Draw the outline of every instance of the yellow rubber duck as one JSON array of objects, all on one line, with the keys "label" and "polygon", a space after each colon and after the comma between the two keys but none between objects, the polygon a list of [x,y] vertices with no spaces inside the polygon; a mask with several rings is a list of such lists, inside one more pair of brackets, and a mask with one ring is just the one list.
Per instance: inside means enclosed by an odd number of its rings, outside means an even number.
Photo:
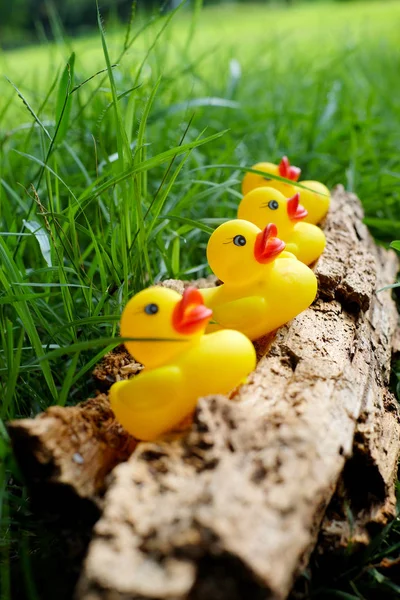
[{"label": "yellow rubber duck", "polygon": [[229,221],[219,226],[210,237],[207,248],[207,258],[212,270],[224,283],[219,287],[200,290],[206,303],[213,311],[213,317],[218,325],[210,325],[208,329],[226,328],[238,330],[254,340],[276,329],[293,318],[308,307],[315,298],[317,290],[317,281],[313,272],[304,264],[296,259],[294,255],[284,250],[286,244],[277,237],[277,229],[275,224],[269,224],[262,230],[252,223],[241,219]]},{"label": "yellow rubber duck", "polygon": [[320,223],[327,213],[330,205],[330,191],[325,185],[320,182],[311,180],[302,180],[298,182],[309,189],[296,188],[300,195],[300,200],[302,204],[308,211],[308,217],[304,220],[309,223],[316,224]]},{"label": "yellow rubber duck", "polygon": [[199,291],[194,288],[186,289],[182,298],[175,290],[159,287],[151,287],[136,294],[127,304],[121,317],[121,336],[140,340],[126,342],[125,346],[134,357],[145,365],[145,369],[136,377],[115,383],[110,390],[111,407],[117,419],[130,434],[141,440],[153,440],[177,425],[194,410],[199,397],[217,393],[225,394],[243,382],[256,365],[255,350],[250,340],[237,331],[220,331],[207,335],[203,334],[213,311],[206,307]]},{"label": "yellow rubber duck", "polygon": [[303,206],[299,204],[300,196],[298,192],[291,198],[287,198],[279,191],[271,187],[261,187],[253,190],[244,196],[238,207],[237,218],[249,221],[262,228],[268,223],[275,223],[279,232],[279,236],[286,244],[286,250],[293,253],[300,261],[308,265],[314,262],[324,250],[326,243],[326,239],[322,230],[315,225],[301,221],[307,216],[307,212]]},{"label": "yellow rubber duck", "polygon": [[268,186],[277,189],[282,192],[284,196],[289,197],[293,196],[297,192],[294,186],[284,182],[267,177],[267,174],[278,176],[297,182],[301,172],[300,168],[291,165],[288,159],[285,155],[278,165],[267,162],[259,162],[250,168],[266,173],[266,176],[258,175],[254,173],[247,172],[242,181],[242,194],[246,195],[255,188]]},{"label": "yellow rubber duck", "polygon": [[293,197],[297,190],[300,194],[300,202],[306,209],[309,214],[305,218],[305,222],[317,224],[321,221],[328,211],[330,203],[330,193],[327,187],[323,184],[317,181],[309,180],[302,180],[298,181],[301,173],[301,169],[291,165],[288,158],[284,156],[278,165],[272,163],[262,162],[256,164],[251,168],[260,171],[285,178],[299,183],[309,189],[297,188],[290,184],[283,182],[249,172],[244,176],[242,184],[242,192],[244,196],[255,188],[268,186],[277,189],[286,197]]}]

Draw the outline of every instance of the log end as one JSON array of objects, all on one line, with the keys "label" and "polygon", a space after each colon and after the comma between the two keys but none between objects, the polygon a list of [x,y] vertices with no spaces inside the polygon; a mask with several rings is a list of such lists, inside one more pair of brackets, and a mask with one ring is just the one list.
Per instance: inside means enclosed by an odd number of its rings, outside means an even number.
[{"label": "log end", "polygon": [[9,423],[8,428],[16,458],[28,482],[35,487],[45,484],[55,484],[69,487],[82,498],[92,498],[100,494],[104,490],[106,477],[116,464],[127,459],[133,451],[137,443],[115,420],[106,394],[99,394],[96,398],[92,398],[77,406],[66,409],[55,406],[50,408],[35,419],[21,419]]}]

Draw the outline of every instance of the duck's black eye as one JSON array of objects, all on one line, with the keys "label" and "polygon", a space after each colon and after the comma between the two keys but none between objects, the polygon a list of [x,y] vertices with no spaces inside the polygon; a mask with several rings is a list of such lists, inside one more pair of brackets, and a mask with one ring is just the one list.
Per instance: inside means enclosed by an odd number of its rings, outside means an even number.
[{"label": "duck's black eye", "polygon": [[275,200],[271,200],[270,202],[269,200],[268,206],[271,210],[275,210],[278,209],[279,205],[279,203]]},{"label": "duck's black eye", "polygon": [[238,246],[242,247],[246,245],[246,239],[244,236],[240,235],[236,235],[233,239],[233,243],[237,246]]},{"label": "duck's black eye", "polygon": [[151,303],[147,305],[146,305],[144,310],[146,314],[151,315],[152,315],[156,314],[159,310],[159,308],[157,304]]},{"label": "duck's black eye", "polygon": [[267,181],[271,181],[271,179],[267,177],[263,177],[264,180]]}]

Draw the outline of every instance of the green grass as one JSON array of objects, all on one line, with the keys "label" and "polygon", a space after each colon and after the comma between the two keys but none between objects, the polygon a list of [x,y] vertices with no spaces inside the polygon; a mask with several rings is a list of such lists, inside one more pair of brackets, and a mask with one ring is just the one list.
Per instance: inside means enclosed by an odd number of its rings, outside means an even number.
[{"label": "green grass", "polygon": [[[72,41],[58,27],[55,42],[0,55],[0,68],[10,81],[0,81],[0,379],[2,402],[0,410],[0,512],[4,523],[0,565],[1,598],[15,597],[10,589],[11,571],[20,568],[26,598],[42,597],[30,563],[43,538],[29,515],[29,505],[10,451],[5,422],[12,418],[35,415],[52,404],[73,404],[93,393],[89,372],[111,345],[110,338],[117,335],[119,314],[129,296],[150,283],[166,277],[189,278],[206,274],[205,244],[211,227],[235,214],[243,168],[263,159],[276,161],[285,153],[302,168],[305,179],[318,178],[330,186],[342,182],[361,197],[372,232],[384,243],[400,237],[400,125],[400,53],[397,40],[400,23],[400,2],[319,3],[286,9],[263,6],[214,7],[201,12],[196,19],[186,10],[147,21],[136,18],[128,31],[122,28]],[[358,562],[348,577],[331,582],[331,586],[360,599],[355,581],[368,581],[367,560]],[[390,554],[400,531],[396,522],[378,550]],[[78,344],[76,353],[49,352]]]}]

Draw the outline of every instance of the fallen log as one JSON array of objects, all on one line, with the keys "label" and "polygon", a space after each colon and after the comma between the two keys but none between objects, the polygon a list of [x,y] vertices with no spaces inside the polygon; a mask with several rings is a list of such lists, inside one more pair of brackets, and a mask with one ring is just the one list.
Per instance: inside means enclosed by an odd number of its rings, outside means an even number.
[{"label": "fallen log", "polygon": [[[312,307],[279,331],[274,339],[261,340],[257,346],[260,360],[247,385],[242,387],[231,400],[219,396],[200,400],[190,432],[155,443],[139,444],[127,462],[113,469],[111,477],[104,478],[118,461],[127,459],[113,451],[107,469],[101,469],[102,457],[89,452],[96,467],[86,472],[77,490],[82,496],[96,498],[108,483],[103,514],[97,525],[76,596],[83,600],[143,598],[193,599],[285,598],[314,546],[324,513],[337,486],[337,506],[332,502],[323,527],[330,544],[347,543],[353,532],[345,531],[347,520],[337,507],[345,498],[362,524],[364,539],[370,523],[383,524],[394,512],[394,482],[399,445],[399,418],[397,406],[388,389],[392,343],[397,325],[397,312],[389,291],[375,294],[376,289],[395,280],[397,260],[394,254],[377,248],[362,223],[362,210],[356,197],[338,188],[325,227],[328,243],[326,251],[316,267],[321,295]],[[65,481],[74,489],[77,481],[73,470],[65,477],[67,463],[71,464],[71,451],[65,464],[59,457],[52,481]],[[41,442],[44,457],[53,434],[57,440],[56,428],[47,439],[42,437],[33,450],[36,460]],[[10,428],[16,446],[24,447],[21,425]],[[87,441],[99,449],[98,431],[93,428],[87,440],[80,441],[88,453]],[[49,464],[55,455],[54,445],[50,444]],[[97,481],[96,485],[84,483],[85,476]],[[104,390],[114,376],[103,379]],[[114,377],[128,376],[117,368]],[[85,421],[85,404],[80,417]]]},{"label": "fallen log", "polygon": [[200,400],[190,433],[179,439],[139,445],[128,461],[114,469],[101,518],[97,523],[77,593],[82,600],[145,598],[203,599],[210,598],[286,598],[295,577],[306,563],[317,538],[320,524],[344,467],[356,442],[359,464],[366,464],[375,475],[362,483],[367,493],[359,494],[355,485],[354,506],[371,508],[371,498],[385,506],[385,517],[394,513],[393,485],[399,448],[399,417],[397,407],[387,388],[391,354],[391,341],[397,325],[397,314],[389,291],[375,295],[376,288],[394,280],[398,262],[392,254],[377,250],[361,220],[362,213],[356,198],[338,189],[326,226],[328,249],[316,268],[321,286],[321,296],[312,307],[287,326],[280,329],[248,383],[240,389],[232,400],[219,396]]}]

